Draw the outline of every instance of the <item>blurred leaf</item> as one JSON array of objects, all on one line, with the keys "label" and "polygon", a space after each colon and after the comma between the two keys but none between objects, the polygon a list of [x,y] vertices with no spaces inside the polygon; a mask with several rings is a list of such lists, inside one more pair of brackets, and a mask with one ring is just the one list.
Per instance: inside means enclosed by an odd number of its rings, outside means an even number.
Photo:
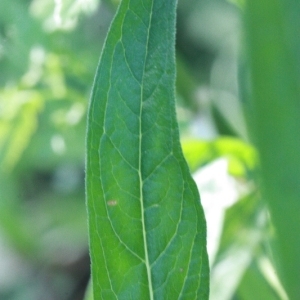
[{"label": "blurred leaf", "polygon": [[74,28],[77,24],[78,18],[81,13],[89,13],[94,12],[99,4],[100,0],[53,0],[47,0],[41,1],[37,0],[33,0],[30,7],[32,14],[44,21],[44,28],[49,31],[61,29],[69,30]]},{"label": "blurred leaf", "polygon": [[[240,137],[244,136],[236,130],[234,129],[237,127],[232,126],[228,120],[229,120],[228,115],[232,115],[228,113],[227,114],[227,119],[222,113],[222,109],[218,109],[215,104],[212,107],[212,114],[217,128],[220,135],[223,135],[235,137],[241,136]],[[227,102],[224,106],[226,105],[229,107],[230,107]],[[238,128],[240,127],[238,126],[237,126]],[[229,110],[228,108],[227,111]]]},{"label": "blurred leaf", "polygon": [[94,300],[93,294],[93,290],[92,281],[90,278],[90,280],[87,287],[84,298],[84,300]]},{"label": "blurred leaf", "polygon": [[300,146],[300,91],[299,87],[300,73],[300,38],[299,34],[300,22],[300,2],[291,0],[265,1],[253,0],[248,2],[247,10],[248,50],[252,74],[253,96],[253,111],[254,115],[251,124],[260,157],[262,170],[262,192],[269,206],[273,223],[277,233],[281,267],[279,271],[290,299],[299,299],[300,291],[300,258],[299,254],[300,244],[299,230],[300,226],[300,162],[299,158]]},{"label": "blurred leaf", "polygon": [[94,294],[94,298],[127,299],[164,299],[195,298],[208,299],[208,266],[205,235],[205,222],[197,190],[181,152],[175,115],[174,100],[175,68],[174,54],[175,28],[175,1],[163,1],[156,0],[143,2],[123,0],[109,32],[96,77],[89,111],[87,145],[87,177],[86,181]]},{"label": "blurred leaf", "polygon": [[193,175],[195,181],[201,194],[201,202],[204,209],[207,225],[207,247],[209,258],[209,262],[211,266],[214,264],[216,254],[219,248],[220,240],[223,228],[226,210],[237,202],[241,198],[249,194],[253,191],[253,186],[246,181],[235,178],[228,173],[228,167],[229,159],[222,157],[213,161],[196,171]]},{"label": "blurred leaf", "polygon": [[[84,163],[84,136],[86,131],[85,126],[85,115],[80,116],[85,112],[86,108],[79,102],[70,102],[69,100],[61,101],[47,101],[45,104],[45,108],[39,120],[39,125],[35,135],[30,144],[24,153],[23,159],[20,163],[20,167],[24,170],[30,168],[36,169],[39,171],[45,170],[52,171],[59,165],[64,164],[76,164],[83,167]],[[77,119],[78,123],[75,122]]]},{"label": "blurred leaf", "polygon": [[237,292],[238,298],[242,300],[263,299],[273,300],[288,299],[279,297],[268,283],[259,269],[255,263],[252,263],[249,267],[245,273],[241,282],[238,288]]},{"label": "blurred leaf", "polygon": [[15,251],[27,257],[33,257],[37,255],[38,247],[39,242],[36,239],[35,233],[31,230],[32,228],[28,221],[20,204],[16,181],[12,177],[6,173],[0,172],[0,193],[1,197],[0,202],[0,232],[9,243]]},{"label": "blurred leaf", "polygon": [[39,94],[33,91],[19,91],[12,89],[5,89],[0,95],[0,147],[1,171],[11,171],[20,158],[22,153],[29,143],[30,139],[37,127],[37,118],[42,106],[42,102]]},{"label": "blurred leaf", "polygon": [[[76,289],[76,296],[80,295],[83,277],[88,275],[89,261],[80,261],[80,272],[78,272],[78,260],[87,250],[86,216],[84,206],[84,186],[83,182],[85,121],[86,109],[90,86],[96,67],[94,62],[98,57],[111,16],[107,10],[100,9],[91,14],[84,10],[86,1],[61,1],[64,5],[61,13],[62,21],[69,18],[78,21],[76,27],[69,31],[45,31],[43,18],[32,14],[33,0],[2,0],[0,7],[0,182],[0,249],[1,253],[0,292],[0,299],[64,299]],[[1,250],[2,243],[5,243],[12,258],[8,260]],[[41,1],[41,9],[47,10],[47,1]],[[79,11],[79,2],[82,4]],[[95,3],[100,1],[90,0]]]},{"label": "blurred leaf", "polygon": [[246,0],[226,0],[229,2],[234,4],[239,7],[239,8],[244,9],[246,5]]},{"label": "blurred leaf", "polygon": [[266,223],[267,225],[266,211],[259,202],[256,194],[252,193],[239,201],[227,210],[219,250],[214,264],[211,269],[211,285],[210,300],[228,300],[232,298],[244,275],[255,255],[255,253],[266,235]]},{"label": "blurred leaf", "polygon": [[1,70],[0,77],[0,82],[6,84],[9,82],[13,83],[18,80],[21,75],[27,70],[29,52],[33,45],[39,44],[42,38],[42,31],[37,21],[30,17],[28,13],[28,6],[27,1],[19,0],[13,0],[13,4],[11,0],[1,0],[0,19],[0,53],[0,66]]},{"label": "blurred leaf", "polygon": [[187,107],[195,113],[198,111],[198,107],[195,98],[196,81],[195,80],[191,75],[187,65],[184,61],[183,58],[182,60],[178,54],[176,57],[176,72],[177,70],[176,79],[176,85],[177,91],[182,97],[184,101],[183,100],[183,105]]},{"label": "blurred leaf", "polygon": [[201,166],[210,161],[213,160],[213,153],[211,150],[211,143],[206,141],[200,140],[183,140],[182,143],[182,149],[186,160],[192,172],[196,170]]},{"label": "blurred leaf", "polygon": [[238,139],[230,137],[220,137],[214,141],[194,140],[186,140],[182,141],[183,152],[188,163],[192,171],[194,171],[203,165],[219,157],[229,157],[229,171],[232,175],[242,177],[246,177],[247,172],[253,172],[257,165],[257,159],[255,149],[250,145]]}]

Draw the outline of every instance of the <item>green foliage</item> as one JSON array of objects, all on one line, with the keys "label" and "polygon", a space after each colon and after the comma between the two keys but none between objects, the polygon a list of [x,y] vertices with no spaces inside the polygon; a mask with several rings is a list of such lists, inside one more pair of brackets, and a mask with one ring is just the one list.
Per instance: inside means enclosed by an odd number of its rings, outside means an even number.
[{"label": "green foliage", "polygon": [[40,95],[34,91],[16,91],[14,88],[2,90],[0,97],[4,99],[1,104],[0,115],[0,158],[2,162],[1,167],[1,172],[9,172],[14,166],[19,159],[22,153],[27,147],[31,136],[36,129],[37,123],[37,116],[42,107],[42,101]]},{"label": "green foliage", "polygon": [[300,260],[299,256],[300,242],[299,228],[300,196],[300,187],[299,183],[300,171],[300,162],[299,157],[300,145],[299,130],[300,126],[299,103],[300,96],[299,83],[300,76],[299,65],[300,40],[299,33],[300,20],[299,16],[300,4],[296,1],[260,1],[249,1],[248,7],[247,24],[249,43],[249,54],[252,74],[253,92],[253,119],[252,124],[257,146],[261,159],[263,190],[263,194],[269,206],[278,241],[278,252],[280,264],[280,273],[284,281],[287,293],[291,299],[298,299],[300,292]]},{"label": "green foliage", "polygon": [[247,172],[252,172],[257,166],[257,156],[254,148],[250,145],[238,139],[230,137],[223,137],[213,141],[195,140],[186,140],[182,142],[183,151],[191,170],[195,171],[204,165],[220,157],[227,157],[229,160],[229,173],[235,176],[245,177],[247,174]]},{"label": "green foliage", "polygon": [[[16,300],[44,298],[38,294],[52,295],[54,299],[63,299],[76,288],[77,278],[61,265],[72,265],[87,256],[87,241],[83,178],[86,101],[95,68],[89,62],[84,53],[89,51],[89,58],[93,57],[92,46],[88,51],[83,45],[89,40],[94,40],[93,33],[83,34],[94,23],[91,19],[83,23],[78,20],[79,25],[75,31],[46,31],[43,27],[43,17],[33,8],[34,2],[19,0],[9,1],[3,0],[1,4],[0,17],[0,198],[0,245],[1,261],[0,298]],[[94,42],[95,51],[94,56],[96,61],[104,37]],[[88,276],[88,263],[85,268],[81,276]],[[48,10],[49,17],[53,14],[52,8]],[[82,59],[75,59],[79,55]]]},{"label": "green foliage", "polygon": [[84,298],[84,300],[92,300],[94,299],[93,294],[93,289],[92,280],[90,280],[88,286],[87,286]]},{"label": "green foliage", "polygon": [[96,76],[89,110],[87,144],[87,172],[86,181],[93,283],[95,299],[186,299],[191,298],[208,299],[208,262],[206,250],[206,237],[204,216],[200,205],[198,192],[190,174],[180,148],[174,105],[175,64],[174,53],[175,23],[175,1],[144,1],[142,7],[139,1],[124,0],[119,8],[108,35]]},{"label": "green foliage", "polygon": [[[276,1],[212,0],[208,1],[178,0],[176,42],[176,109],[183,151],[199,190],[207,222],[207,240],[210,268],[210,300],[274,299],[279,300],[297,299],[299,292],[292,287],[299,281],[299,260],[296,253],[299,248],[298,187],[298,102],[299,4],[295,1]],[[90,274],[89,267],[84,186],[84,158],[87,104],[99,54],[119,0],[60,0],[1,0],[0,19],[0,277],[0,299],[11,300],[45,299],[82,300]],[[250,131],[246,132],[244,116],[241,109],[243,103]],[[158,151],[150,150],[147,155],[154,155]],[[87,292],[86,298],[91,299],[93,294]],[[135,30],[128,35],[137,35]],[[123,78],[129,82],[131,76]],[[261,173],[262,180],[256,180]],[[249,79],[249,66],[252,74]]]}]

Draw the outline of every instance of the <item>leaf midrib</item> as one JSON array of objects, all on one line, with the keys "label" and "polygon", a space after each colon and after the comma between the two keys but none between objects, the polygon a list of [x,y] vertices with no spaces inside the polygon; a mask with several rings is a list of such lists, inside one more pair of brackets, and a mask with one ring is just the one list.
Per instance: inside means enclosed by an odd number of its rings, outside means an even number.
[{"label": "leaf midrib", "polygon": [[150,300],[154,300],[153,287],[151,273],[151,268],[149,260],[148,249],[148,245],[146,233],[145,222],[145,216],[144,201],[143,188],[144,182],[142,176],[142,135],[143,137],[142,128],[142,124],[143,102],[144,86],[145,70],[148,53],[150,30],[152,21],[153,5],[153,0],[151,4],[151,8],[149,18],[149,22],[147,34],[147,39],[146,43],[145,56],[143,69],[141,85],[141,93],[140,97],[141,101],[139,115],[139,160],[138,169],[140,185],[140,200],[141,214],[143,234],[143,240],[145,256],[145,264],[147,273],[149,292]]}]

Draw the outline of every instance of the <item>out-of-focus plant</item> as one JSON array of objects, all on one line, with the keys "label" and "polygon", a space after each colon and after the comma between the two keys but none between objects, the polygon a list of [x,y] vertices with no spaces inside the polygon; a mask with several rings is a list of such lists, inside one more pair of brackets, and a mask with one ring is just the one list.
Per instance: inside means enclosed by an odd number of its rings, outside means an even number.
[{"label": "out-of-focus plant", "polygon": [[278,265],[277,269],[288,295],[291,300],[299,298],[300,290],[300,260],[299,256],[300,242],[300,219],[299,215],[300,209],[300,162],[299,158],[300,144],[299,130],[300,126],[300,91],[299,87],[300,73],[299,63],[300,39],[299,33],[300,19],[300,4],[296,1],[255,1],[249,1],[247,8],[247,24],[249,63],[251,68],[252,88],[252,97],[251,108],[252,118],[250,124],[260,156],[262,172],[262,193],[268,204],[276,235],[276,251],[274,250]]}]

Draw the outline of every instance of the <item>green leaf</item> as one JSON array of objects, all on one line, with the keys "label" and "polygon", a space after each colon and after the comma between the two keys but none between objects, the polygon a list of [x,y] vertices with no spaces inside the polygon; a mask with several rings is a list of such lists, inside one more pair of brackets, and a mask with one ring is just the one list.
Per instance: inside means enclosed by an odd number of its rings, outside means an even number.
[{"label": "green leaf", "polygon": [[92,281],[90,278],[87,288],[85,292],[84,299],[85,300],[94,300],[93,294],[93,290]]},{"label": "green leaf", "polygon": [[[252,260],[255,256],[260,244],[266,237],[266,212],[258,200],[256,192],[252,192],[227,209],[224,222],[222,235],[219,246],[218,252],[211,270],[211,279],[210,298],[216,300],[225,300],[234,299],[234,295],[244,274],[247,270]],[[252,298],[256,300],[261,298]]]},{"label": "green leaf", "polygon": [[175,112],[174,96],[175,74],[175,56],[174,49],[176,0],[123,0],[109,31],[96,76],[89,110],[87,140],[87,171],[86,182],[94,299],[208,299],[208,288],[209,274],[206,247],[206,235],[204,214],[200,204],[198,191],[189,171],[181,150]]},{"label": "green leaf", "polygon": [[299,230],[300,226],[300,186],[299,182],[300,174],[300,162],[299,158],[300,146],[300,91],[299,87],[300,73],[300,38],[299,34],[300,22],[299,14],[300,10],[300,2],[291,0],[265,1],[254,0],[248,1],[247,22],[250,60],[252,72],[253,98],[253,117],[252,124],[261,161],[263,185],[263,194],[268,202],[273,223],[276,230],[281,268],[280,273],[283,278],[283,282],[290,299],[299,299],[300,291],[300,258],[299,254],[300,244]]},{"label": "green leaf", "polygon": [[0,172],[10,173],[18,162],[24,151],[28,145],[37,127],[38,115],[43,105],[42,100],[39,94],[32,90],[22,91],[13,88],[0,91],[0,100],[1,98],[0,107],[0,159],[1,163],[0,168]]},{"label": "green leaf", "polygon": [[246,300],[259,299],[280,300],[284,298],[280,298],[268,283],[261,273],[254,261],[247,270],[238,288],[237,292],[239,299]]},{"label": "green leaf", "polygon": [[182,147],[184,155],[188,163],[191,170],[194,171],[205,164],[215,159],[223,156],[229,158],[229,173],[233,175],[241,177],[245,175],[247,171],[253,171],[257,166],[257,156],[255,151],[253,147],[239,139],[230,137],[221,137],[217,139],[212,141],[198,140],[197,139],[185,140],[182,143]]}]

